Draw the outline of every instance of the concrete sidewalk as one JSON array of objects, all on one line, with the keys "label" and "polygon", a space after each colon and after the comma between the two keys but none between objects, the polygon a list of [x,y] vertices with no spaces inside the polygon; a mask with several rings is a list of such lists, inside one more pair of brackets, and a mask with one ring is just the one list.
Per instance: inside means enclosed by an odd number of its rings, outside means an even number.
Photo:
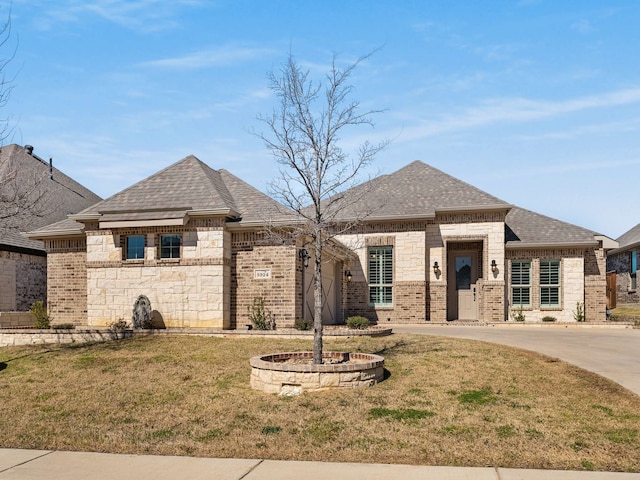
[{"label": "concrete sidewalk", "polygon": [[207,479],[224,480],[287,480],[291,479],[318,480],[334,479],[347,480],[365,479],[370,480],[411,480],[434,479],[457,480],[579,480],[615,480],[640,479],[640,474],[634,473],[534,470],[499,468],[479,468],[366,464],[235,459],[123,455],[36,450],[0,449],[0,479],[41,480],[105,480],[109,479],[128,480],[203,480]]}]

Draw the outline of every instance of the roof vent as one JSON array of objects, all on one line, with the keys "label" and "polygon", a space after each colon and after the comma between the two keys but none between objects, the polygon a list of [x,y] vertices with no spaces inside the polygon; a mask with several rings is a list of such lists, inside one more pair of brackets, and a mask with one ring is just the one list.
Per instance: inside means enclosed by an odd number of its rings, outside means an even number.
[{"label": "roof vent", "polygon": [[31,145],[25,145],[24,148],[26,152],[30,155],[34,154],[33,153],[34,147]]}]

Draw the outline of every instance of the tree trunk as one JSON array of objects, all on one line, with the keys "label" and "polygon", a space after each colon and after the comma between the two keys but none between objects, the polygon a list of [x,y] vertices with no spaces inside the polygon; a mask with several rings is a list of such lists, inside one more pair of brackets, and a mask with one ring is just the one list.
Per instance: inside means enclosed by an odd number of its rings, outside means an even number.
[{"label": "tree trunk", "polygon": [[315,258],[314,261],[314,331],[313,364],[321,364],[323,356],[323,337],[322,314],[322,306],[323,302],[322,295],[322,270],[321,266],[322,256],[322,239],[320,235],[315,237],[314,247]]}]

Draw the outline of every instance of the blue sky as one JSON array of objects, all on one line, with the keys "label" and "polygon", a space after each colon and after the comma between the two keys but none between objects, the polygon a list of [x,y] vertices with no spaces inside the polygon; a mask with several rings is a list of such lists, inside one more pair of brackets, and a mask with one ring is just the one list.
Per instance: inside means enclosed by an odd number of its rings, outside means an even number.
[{"label": "blue sky", "polygon": [[4,143],[32,144],[41,158],[53,157],[56,166],[105,198],[192,153],[214,168],[225,168],[263,191],[279,168],[259,140],[248,132],[263,129],[256,116],[269,113],[276,102],[268,88],[267,72],[280,66],[290,52],[312,75],[323,76],[335,52],[339,63],[349,64],[359,56],[381,48],[353,74],[354,96],[365,109],[386,109],[374,118],[376,127],[345,132],[342,145],[349,148],[365,138],[373,142],[390,137],[393,143],[375,159],[374,172],[391,173],[417,158],[515,205],[616,237],[640,222],[638,206],[640,167],[640,1],[534,0],[508,1],[403,1],[85,0],[0,0],[0,15],[6,18],[11,8],[12,39],[0,51],[4,59],[16,48],[15,57],[4,73],[15,77],[11,98],[1,113],[12,118],[13,133]]}]

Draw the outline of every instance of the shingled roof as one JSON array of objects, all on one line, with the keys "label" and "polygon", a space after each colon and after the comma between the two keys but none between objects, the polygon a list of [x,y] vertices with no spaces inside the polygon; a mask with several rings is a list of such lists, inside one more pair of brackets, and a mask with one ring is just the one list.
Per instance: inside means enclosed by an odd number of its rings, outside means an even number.
[{"label": "shingled roof", "polygon": [[592,231],[515,206],[507,215],[505,222],[505,235],[506,247],[511,248],[556,246],[582,246],[597,245],[596,233]]},{"label": "shingled roof", "polygon": [[640,223],[634,227],[620,236],[617,240],[620,250],[626,249],[633,246],[640,245]]},{"label": "shingled roof", "polygon": [[76,213],[101,200],[100,197],[59,170],[33,153],[33,149],[13,144],[0,148],[0,164],[15,172],[17,176],[13,182],[21,188],[36,188],[34,195],[42,198],[42,208],[37,208],[38,212],[21,212],[19,217],[0,219],[0,248],[16,248],[34,250],[43,250],[43,242],[25,237],[21,233],[41,227],[66,218],[68,214]]},{"label": "shingled roof", "polygon": [[51,225],[30,234],[37,237],[82,232],[82,225],[79,221],[92,219],[100,221],[102,226],[120,226],[142,222],[175,221],[175,224],[185,223],[190,215],[221,216],[240,225],[244,225],[254,222],[262,223],[284,221],[288,213],[282,205],[225,170],[214,170],[194,156],[190,155],[147,178],[104,200],[74,215],[70,219]]},{"label": "shingled roof", "polygon": [[505,223],[505,241],[508,248],[576,245],[584,246],[597,244],[595,232],[514,206],[456,178],[420,161],[415,161],[405,167],[391,174],[381,176],[347,191],[342,196],[342,205],[347,205],[340,213],[337,220],[351,220],[366,215],[366,221],[389,220],[408,220],[422,218],[434,218],[437,212],[502,210],[507,211]]},{"label": "shingled roof", "polygon": [[365,216],[367,220],[386,220],[420,218],[433,218],[437,212],[477,210],[509,210],[512,205],[437,169],[420,161],[415,161],[393,173],[380,176],[346,191],[342,194],[344,207],[336,220],[351,220]]}]

